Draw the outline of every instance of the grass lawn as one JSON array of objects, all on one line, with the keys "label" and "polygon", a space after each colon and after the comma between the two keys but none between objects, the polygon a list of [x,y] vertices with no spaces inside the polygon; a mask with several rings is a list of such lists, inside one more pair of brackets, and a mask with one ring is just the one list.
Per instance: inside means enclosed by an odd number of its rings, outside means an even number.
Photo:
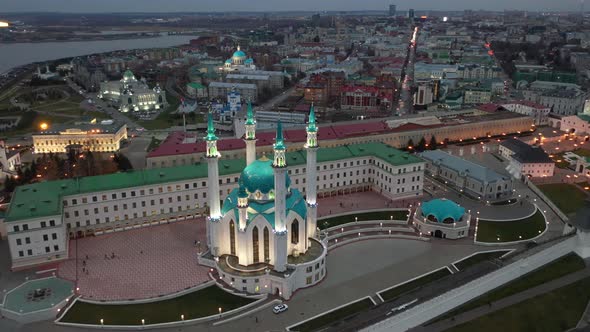
[{"label": "grass lawn", "polygon": [[351,316],[368,309],[374,305],[370,299],[365,299],[346,306],[339,309],[323,315],[311,320],[304,323],[291,328],[290,330],[302,332],[308,332],[315,331]]},{"label": "grass lawn", "polygon": [[120,305],[105,305],[76,302],[60,321],[85,324],[100,324],[100,318],[104,319],[104,325],[141,325],[141,319],[145,319],[145,324],[154,324],[181,320],[180,315],[183,314],[186,320],[218,314],[220,306],[224,312],[241,307],[256,300],[249,299],[230,294],[214,285],[176,298],[152,303]]},{"label": "grass lawn", "polygon": [[542,332],[565,331],[576,326],[590,299],[590,277],[569,285],[524,301],[447,330],[445,332],[467,332],[476,331],[480,332],[513,331],[527,331]]},{"label": "grass lawn", "polygon": [[538,269],[512,281],[507,284],[489,292],[474,300],[465,304],[442,316],[435,321],[437,321],[451,317],[459,313],[468,311],[498,300],[518,293],[569,274],[582,269],[585,267],[584,261],[578,255],[571,253],[548,264]]},{"label": "grass lawn", "polygon": [[564,213],[567,215],[574,213],[582,207],[587,196],[584,192],[575,185],[571,184],[546,184],[538,186],[541,191]]},{"label": "grass lawn", "polygon": [[357,221],[384,220],[407,220],[408,210],[404,210],[402,211],[384,211],[361,213],[355,213],[353,212],[349,214],[341,216],[322,219],[318,221],[318,225],[320,229],[323,229],[344,224]]},{"label": "grass lawn", "polygon": [[573,151],[573,153],[583,157],[590,157],[590,150],[584,149],[577,149]]},{"label": "grass lawn", "polygon": [[457,269],[462,270],[468,267],[484,261],[495,259],[500,257],[509,252],[511,250],[501,250],[499,251],[478,253],[468,258],[462,260],[454,264]]},{"label": "grass lawn", "polygon": [[546,227],[546,222],[541,211],[537,210],[537,212],[532,216],[528,218],[518,220],[498,222],[495,221],[479,220],[476,240],[482,242],[506,242],[530,239],[542,233]]},{"label": "grass lawn", "polygon": [[439,280],[444,277],[449,275],[452,273],[446,268],[439,270],[423,276],[419,278],[388,290],[383,292],[379,293],[384,300],[385,301],[389,301],[395,299],[404,294],[419,288],[424,285]]}]

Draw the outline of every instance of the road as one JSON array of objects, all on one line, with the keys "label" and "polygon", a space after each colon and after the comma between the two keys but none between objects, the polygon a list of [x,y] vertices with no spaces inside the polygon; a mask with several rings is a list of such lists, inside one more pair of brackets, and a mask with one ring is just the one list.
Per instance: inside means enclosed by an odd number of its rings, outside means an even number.
[{"label": "road", "polygon": [[402,115],[408,114],[412,113],[413,107],[413,99],[412,88],[414,80],[414,67],[415,63],[416,53],[417,36],[419,31],[418,27],[415,27],[413,33],[412,37],[409,43],[408,51],[405,68],[404,69],[405,75],[403,76],[403,80],[400,95],[399,103],[397,111],[397,114]]},{"label": "road", "polygon": [[295,89],[295,86],[292,87],[284,91],[280,94],[276,96],[275,96],[266,102],[256,107],[255,106],[255,111],[271,111],[274,107],[275,106],[281,103],[288,98]]}]

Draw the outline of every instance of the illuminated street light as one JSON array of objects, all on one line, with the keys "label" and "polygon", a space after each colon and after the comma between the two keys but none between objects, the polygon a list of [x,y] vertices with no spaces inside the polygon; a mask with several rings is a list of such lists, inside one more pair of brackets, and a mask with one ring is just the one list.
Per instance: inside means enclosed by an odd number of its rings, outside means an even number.
[{"label": "illuminated street light", "polygon": [[43,130],[47,130],[49,127],[50,126],[46,123],[44,122],[40,124],[40,129]]}]

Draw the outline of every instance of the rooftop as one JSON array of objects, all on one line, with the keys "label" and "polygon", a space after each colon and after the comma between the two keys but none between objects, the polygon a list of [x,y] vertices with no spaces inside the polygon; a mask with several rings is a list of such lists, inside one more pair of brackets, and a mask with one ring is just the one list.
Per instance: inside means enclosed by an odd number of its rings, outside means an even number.
[{"label": "rooftop", "polygon": [[103,123],[99,122],[95,123],[88,123],[66,124],[55,124],[50,126],[48,130],[44,131],[37,132],[33,135],[54,135],[67,133],[72,134],[76,134],[80,132],[85,132],[95,134],[111,134],[115,133],[121,129],[125,125],[113,120],[107,120]]},{"label": "rooftop", "polygon": [[483,182],[492,183],[501,180],[509,180],[509,177],[499,174],[488,168],[440,150],[423,151],[420,156],[437,164],[443,165],[458,172],[464,176],[468,176]]},{"label": "rooftop", "polygon": [[[62,211],[62,197],[80,194],[98,192],[181,181],[193,179],[207,178],[208,174],[207,164],[199,162],[195,164],[166,168],[148,169],[71,179],[42,182],[16,187],[5,221],[10,222],[39,217],[61,215]],[[329,148],[320,148],[318,155],[318,162],[325,162],[358,157],[372,156],[396,166],[421,162],[422,160],[412,155],[382,143],[367,143]],[[220,159],[219,164],[219,175],[240,174],[245,168],[245,159]],[[306,151],[301,151],[286,152],[286,161],[289,166],[302,165],[306,163]]]},{"label": "rooftop", "polygon": [[[522,118],[529,118],[525,115],[500,109],[495,112],[474,116],[459,116],[440,118],[442,123],[422,125],[411,123],[395,127],[391,127],[387,124],[387,120],[368,120],[360,122],[356,121],[345,122],[336,125],[332,124],[318,125],[318,139],[321,145],[322,141],[393,133],[406,132],[429,129],[435,127],[459,125],[469,123]],[[175,132],[170,134],[164,142],[154,150],[148,153],[147,158],[162,157],[195,153],[204,153],[207,148],[203,139],[196,142],[186,143],[184,138],[195,135],[182,132]],[[218,140],[218,150],[222,152],[234,150],[245,149],[245,142],[240,138],[228,138]],[[287,143],[302,143],[306,141],[306,134],[305,129],[284,130],[284,138]],[[257,147],[268,146],[274,144],[275,131],[256,131]],[[398,121],[403,118],[396,117],[391,119]],[[302,109],[306,111],[310,108],[306,106]]]},{"label": "rooftop", "polygon": [[554,162],[548,155],[541,147],[534,147],[519,140],[514,138],[510,138],[503,141],[500,145],[505,147],[514,152],[512,158],[522,163],[552,163]]}]

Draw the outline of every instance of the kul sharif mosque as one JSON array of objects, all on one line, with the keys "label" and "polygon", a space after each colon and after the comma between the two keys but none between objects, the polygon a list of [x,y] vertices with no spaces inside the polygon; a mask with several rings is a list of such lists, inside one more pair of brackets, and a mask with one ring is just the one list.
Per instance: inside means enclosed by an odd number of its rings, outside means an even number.
[{"label": "kul sharif mosque", "polygon": [[208,164],[210,214],[207,224],[207,238],[210,258],[214,260],[220,279],[238,290],[254,293],[270,293],[289,298],[296,289],[313,285],[325,277],[325,260],[327,249],[316,237],[317,206],[316,155],[318,147],[317,132],[314,110],[312,106],[307,127],[307,141],[305,147],[307,151],[306,197],[297,189],[291,187],[291,181],[288,174],[285,153],[286,149],[281,122],[277,124],[276,137],[272,156],[266,156],[256,159],[256,124],[251,107],[248,107],[245,140],[247,152],[246,165],[240,175],[238,185],[220,205],[219,174],[218,163],[220,156],[217,147],[217,138],[210,113],[208,121],[206,160]]}]

